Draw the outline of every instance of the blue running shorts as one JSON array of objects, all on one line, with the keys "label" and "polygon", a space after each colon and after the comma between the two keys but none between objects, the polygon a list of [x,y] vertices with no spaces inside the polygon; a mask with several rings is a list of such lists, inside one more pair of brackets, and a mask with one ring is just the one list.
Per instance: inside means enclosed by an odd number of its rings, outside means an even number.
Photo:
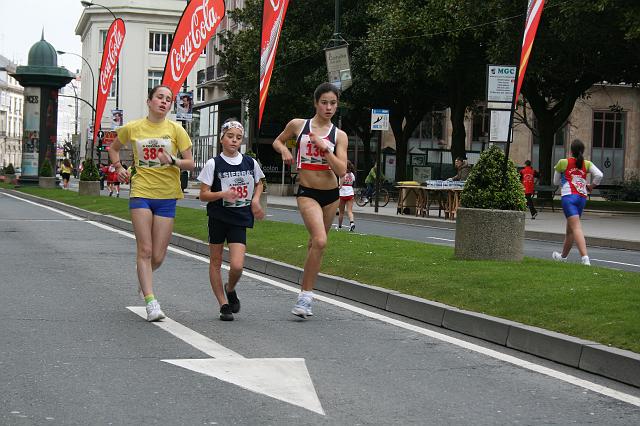
[{"label": "blue running shorts", "polygon": [[581,216],[584,208],[586,204],[587,198],[581,196],[577,194],[569,194],[561,197],[561,202],[565,216],[566,218],[577,215]]},{"label": "blue running shorts", "polygon": [[129,209],[147,209],[151,210],[152,214],[158,216],[171,218],[175,218],[177,199],[154,199],[135,197],[129,199]]}]

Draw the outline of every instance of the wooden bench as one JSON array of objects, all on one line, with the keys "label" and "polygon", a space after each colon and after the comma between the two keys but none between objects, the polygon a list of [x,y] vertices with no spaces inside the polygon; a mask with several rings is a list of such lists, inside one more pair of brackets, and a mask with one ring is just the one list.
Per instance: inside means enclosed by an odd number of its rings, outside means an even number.
[{"label": "wooden bench", "polygon": [[541,209],[543,209],[545,203],[549,202],[553,212],[555,211],[553,202],[555,194],[559,186],[553,185],[537,185],[535,189],[536,200],[538,200],[538,204]]}]

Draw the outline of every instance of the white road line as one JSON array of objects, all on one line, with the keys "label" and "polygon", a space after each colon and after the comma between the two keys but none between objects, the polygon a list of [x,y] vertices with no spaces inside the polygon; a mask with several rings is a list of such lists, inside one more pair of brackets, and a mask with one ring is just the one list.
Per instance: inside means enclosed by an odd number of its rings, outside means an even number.
[{"label": "white road line", "polygon": [[33,201],[18,197],[15,196],[11,194],[5,193],[4,195],[15,199],[21,201],[47,209],[72,219],[81,221],[84,220],[83,218],[76,216],[60,210],[56,209],[56,208],[37,203]]},{"label": "white road line", "polygon": [[[487,348],[453,337],[376,313],[321,295],[315,295],[314,298],[333,305],[359,314],[377,320],[452,344],[465,349],[469,350],[545,375],[624,402],[640,407],[640,397],[635,396],[570,375],[547,367]],[[299,293],[299,287],[282,283],[244,270],[243,275],[294,293]],[[210,262],[208,258],[170,246],[169,251],[207,263]],[[133,238],[134,234],[106,225],[90,221],[88,222],[103,229]],[[39,205],[70,217],[76,217],[45,206]],[[229,269],[227,265],[223,265],[224,269]],[[36,205],[40,204],[24,200]]]},{"label": "white road line", "polygon": [[628,266],[636,267],[640,268],[640,265],[627,263],[612,261],[607,260],[599,259],[592,258],[591,260],[605,263],[609,263],[614,264]]},{"label": "white road line", "polygon": [[425,238],[430,239],[444,241],[451,242],[455,242],[455,240],[451,239],[442,238],[436,237],[427,237]]},{"label": "white road line", "polygon": [[[183,341],[189,344],[202,352],[216,359],[241,358],[245,357],[221,345],[209,338],[169,318],[166,318],[162,321],[152,323]],[[147,315],[145,307],[139,306],[129,306],[128,309],[146,320]]]}]

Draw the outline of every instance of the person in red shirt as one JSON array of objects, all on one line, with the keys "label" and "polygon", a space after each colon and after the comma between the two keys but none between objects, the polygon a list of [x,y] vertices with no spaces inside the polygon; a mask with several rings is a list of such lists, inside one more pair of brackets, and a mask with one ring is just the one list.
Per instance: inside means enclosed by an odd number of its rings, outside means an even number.
[{"label": "person in red shirt", "polygon": [[535,220],[538,213],[535,207],[533,202],[533,198],[535,191],[535,179],[538,178],[539,173],[531,167],[531,160],[526,160],[524,168],[520,170],[521,180],[524,188],[527,205],[530,211],[533,220]]}]

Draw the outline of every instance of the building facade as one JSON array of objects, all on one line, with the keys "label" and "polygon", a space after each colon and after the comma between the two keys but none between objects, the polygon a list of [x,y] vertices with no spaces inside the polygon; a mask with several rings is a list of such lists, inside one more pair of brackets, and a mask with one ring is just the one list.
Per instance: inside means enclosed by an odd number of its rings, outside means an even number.
[{"label": "building facade", "polygon": [[194,159],[196,163],[196,173],[208,159],[216,155],[218,151],[219,130],[223,122],[227,119],[233,117],[241,121],[245,128],[245,147],[247,139],[251,137],[246,109],[240,100],[231,98],[224,90],[224,80],[227,73],[220,63],[220,57],[217,53],[223,46],[221,42],[221,34],[229,31],[236,32],[243,27],[229,17],[229,12],[235,9],[240,9],[244,7],[244,0],[225,0],[226,14],[207,46],[206,68],[199,71],[197,75],[197,92],[195,98],[195,107],[199,112],[199,136],[194,139]]},{"label": "building facade", "polygon": [[15,167],[20,167],[22,160],[22,144],[23,122],[24,96],[24,89],[9,73],[15,72],[15,64],[0,54],[0,166],[4,167],[11,164]]},{"label": "building facade", "polygon": [[[175,30],[186,5],[184,0],[138,0],[134,2],[122,0],[101,0],[99,3],[109,8],[116,16],[124,20],[126,33],[119,59],[119,74],[114,75],[114,79],[101,122],[101,129],[106,130],[113,129],[112,110],[122,110],[123,123],[147,116],[146,98],[150,89],[161,83],[166,60]],[[110,12],[98,6],[91,6],[84,9],[75,31],[82,39],[82,55],[92,67],[95,78],[95,93],[97,91],[100,67],[107,31],[114,19]],[[80,108],[81,138],[81,150],[82,156],[91,146],[90,134],[91,110],[83,101]],[[91,72],[84,61],[81,76],[83,83],[81,97],[91,103],[94,87]],[[196,91],[196,71],[205,67],[205,54],[203,53],[190,73],[186,81],[186,91]],[[129,160],[131,156],[131,151],[124,149],[122,159]],[[168,118],[175,120],[175,111]]]},{"label": "building facade", "polygon": [[[598,84],[591,87],[584,98],[578,99],[572,112],[563,127],[556,132],[551,167],[555,165],[558,160],[567,156],[571,142],[578,138],[585,143],[585,158],[592,160],[604,173],[603,183],[616,183],[640,174],[640,88],[629,85]],[[407,165],[409,178],[431,173],[434,178],[447,177],[446,172],[453,172],[450,150],[452,130],[449,109],[428,114],[416,129],[409,140]],[[468,113],[465,125],[467,158],[471,164],[476,162],[482,150],[489,144],[490,113],[481,106]],[[523,165],[526,160],[531,160],[535,169],[539,167],[539,144],[537,136],[530,128],[516,120],[514,126],[513,141],[510,151],[510,158],[518,165]],[[391,132],[385,132],[383,147],[395,148],[395,141]],[[528,124],[535,128],[536,122],[532,111],[527,110]],[[438,172],[442,169],[446,171],[443,176]],[[393,176],[392,172],[385,176]]]}]

